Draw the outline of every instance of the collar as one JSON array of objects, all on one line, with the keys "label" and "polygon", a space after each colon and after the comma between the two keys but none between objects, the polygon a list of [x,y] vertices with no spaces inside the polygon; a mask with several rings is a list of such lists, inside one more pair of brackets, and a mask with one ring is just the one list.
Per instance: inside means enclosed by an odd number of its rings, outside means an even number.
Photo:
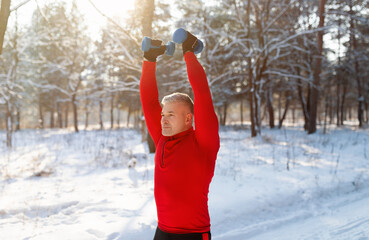
[{"label": "collar", "polygon": [[169,136],[164,136],[165,140],[173,140],[181,138],[192,133],[193,131],[194,133],[194,130],[192,126],[190,129],[189,127],[189,129],[182,132],[176,134],[176,135],[170,136],[168,137]]}]

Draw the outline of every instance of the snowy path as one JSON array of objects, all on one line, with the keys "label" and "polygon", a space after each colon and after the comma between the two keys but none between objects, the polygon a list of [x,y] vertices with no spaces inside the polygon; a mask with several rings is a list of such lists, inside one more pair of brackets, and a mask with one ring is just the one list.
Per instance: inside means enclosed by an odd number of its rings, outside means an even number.
[{"label": "snowy path", "polygon": [[[369,239],[369,190],[367,189],[356,192],[336,198],[330,199],[322,204],[313,211],[307,211],[307,209],[301,209],[293,211],[283,217],[252,224],[249,226],[231,230],[225,233],[220,233],[212,239],[217,240],[241,239],[248,240],[263,240],[267,239],[282,240],[312,239],[321,240],[331,239],[338,240],[365,240]],[[322,199],[323,202],[328,199]]]},{"label": "snowy path", "polygon": [[[337,206],[332,205],[327,208],[327,212],[319,214],[318,215],[294,222],[284,226],[283,225],[276,229],[267,232],[251,239],[329,239],[337,239],[335,240],[344,239],[369,239],[369,195],[362,199],[349,202],[346,195],[344,202]],[[278,236],[284,236],[282,237],[276,237]]]}]

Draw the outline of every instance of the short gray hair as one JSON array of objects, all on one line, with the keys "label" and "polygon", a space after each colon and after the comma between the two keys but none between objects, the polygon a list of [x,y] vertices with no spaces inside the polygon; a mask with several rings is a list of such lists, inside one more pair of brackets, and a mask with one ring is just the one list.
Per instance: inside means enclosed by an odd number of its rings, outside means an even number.
[{"label": "short gray hair", "polygon": [[174,103],[174,102],[178,103],[178,102],[186,104],[189,107],[192,114],[194,113],[194,107],[193,100],[187,94],[183,93],[176,92],[174,93],[173,93],[164,97],[162,100],[162,105],[164,105],[166,103]]}]

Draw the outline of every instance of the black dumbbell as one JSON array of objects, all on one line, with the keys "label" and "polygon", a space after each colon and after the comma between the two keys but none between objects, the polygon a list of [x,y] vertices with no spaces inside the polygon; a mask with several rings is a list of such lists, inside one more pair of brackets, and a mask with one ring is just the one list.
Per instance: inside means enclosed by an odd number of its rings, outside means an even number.
[{"label": "black dumbbell", "polygon": [[[187,31],[185,29],[181,28],[178,28],[173,34],[173,40],[175,43],[182,44],[187,38]],[[194,53],[197,54],[201,52],[204,46],[202,41],[198,39],[198,43],[195,49],[194,48]]]},{"label": "black dumbbell", "polygon": [[148,51],[152,48],[158,48],[165,47],[166,49],[165,54],[169,56],[173,56],[175,49],[175,43],[170,41],[165,45],[157,46],[153,46],[151,43],[151,38],[147,37],[143,37],[145,38],[142,41],[141,48],[144,52]]}]

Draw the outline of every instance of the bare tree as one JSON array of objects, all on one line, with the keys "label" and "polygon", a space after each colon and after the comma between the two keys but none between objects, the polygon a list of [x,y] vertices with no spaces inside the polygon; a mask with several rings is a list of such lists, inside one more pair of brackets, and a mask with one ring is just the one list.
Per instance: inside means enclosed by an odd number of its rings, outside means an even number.
[{"label": "bare tree", "polygon": [[362,87],[363,87],[360,77],[360,73],[358,59],[359,58],[357,48],[357,41],[355,31],[355,18],[353,10],[353,1],[349,0],[349,4],[350,24],[350,46],[349,50],[350,58],[352,59],[354,67],[354,73],[357,86],[358,98],[357,97],[358,103],[357,115],[359,123],[359,127],[363,127],[364,115],[364,98],[363,91]]},{"label": "bare tree", "polygon": [[[308,133],[311,134],[316,132],[316,127],[317,111],[319,102],[320,80],[321,66],[323,54],[322,55],[323,49],[323,39],[324,31],[321,29],[318,33],[317,39],[318,53],[315,60],[314,78],[313,85],[311,92],[310,103],[309,122]],[[320,0],[319,3],[319,23],[318,28],[324,28],[325,8],[326,0]]]}]

